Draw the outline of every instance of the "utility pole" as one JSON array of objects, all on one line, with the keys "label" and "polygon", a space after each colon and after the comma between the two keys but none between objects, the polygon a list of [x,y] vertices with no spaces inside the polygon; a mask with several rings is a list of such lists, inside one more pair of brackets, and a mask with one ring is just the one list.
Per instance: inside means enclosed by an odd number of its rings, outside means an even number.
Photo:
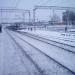
[{"label": "utility pole", "polygon": [[33,23],[35,23],[35,13],[36,9],[33,9]]},{"label": "utility pole", "polygon": [[1,11],[0,21],[2,24],[2,8]]},{"label": "utility pole", "polygon": [[67,32],[69,24],[69,12],[68,10],[67,17],[67,23],[65,28],[65,32]]},{"label": "utility pole", "polygon": [[29,22],[31,22],[31,15],[29,10]]},{"label": "utility pole", "polygon": [[23,22],[25,22],[25,13],[23,13]]}]

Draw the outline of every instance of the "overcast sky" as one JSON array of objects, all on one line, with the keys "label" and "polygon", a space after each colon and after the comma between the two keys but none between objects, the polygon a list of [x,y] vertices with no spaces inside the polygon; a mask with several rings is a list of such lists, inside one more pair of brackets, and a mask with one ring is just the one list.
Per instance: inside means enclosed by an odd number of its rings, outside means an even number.
[{"label": "overcast sky", "polygon": [[[13,7],[14,9],[14,7],[23,9],[27,9],[32,10],[33,9],[35,5],[43,5],[52,6],[56,6],[69,7],[75,7],[75,0],[0,0],[0,8],[5,7]],[[40,10],[40,12],[38,11],[41,15],[41,17],[37,12],[37,15],[35,16],[37,16],[44,19],[50,19],[52,13],[49,11],[45,11],[41,12]],[[61,15],[59,11],[58,14],[59,12],[58,16],[60,14]],[[40,18],[35,18],[38,19]],[[46,14],[46,18],[45,16]],[[50,12],[50,13],[49,14],[49,12]],[[57,12],[56,11],[56,13],[57,13]]]},{"label": "overcast sky", "polygon": [[39,5],[45,5],[58,6],[62,6],[75,7],[75,0],[0,0],[0,7],[14,7],[26,9],[32,9],[34,7],[32,6]]}]

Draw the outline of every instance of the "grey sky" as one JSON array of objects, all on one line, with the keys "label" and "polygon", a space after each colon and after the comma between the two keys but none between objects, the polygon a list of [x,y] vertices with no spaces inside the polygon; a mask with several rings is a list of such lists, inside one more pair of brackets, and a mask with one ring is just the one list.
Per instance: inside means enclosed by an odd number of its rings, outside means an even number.
[{"label": "grey sky", "polygon": [[75,7],[75,0],[0,0],[0,7],[14,7],[26,9],[32,9],[34,5],[45,5],[58,6],[62,6]]},{"label": "grey sky", "polygon": [[[75,0],[0,0],[0,7],[14,7],[22,9],[20,8],[25,9],[33,10],[31,9],[33,9],[35,5],[43,5],[52,6],[56,6],[69,7],[75,7]],[[42,17],[44,21],[44,18],[46,21],[46,19],[50,20],[50,18],[52,15],[52,14],[49,10],[47,11],[43,11],[43,13],[40,11],[39,10],[36,14],[38,15],[36,15],[36,19],[41,19]],[[56,12],[59,16],[59,13],[61,16],[61,13],[56,11]],[[40,14],[39,15],[39,13],[40,13]],[[40,17],[40,15],[41,15],[41,16]]]}]

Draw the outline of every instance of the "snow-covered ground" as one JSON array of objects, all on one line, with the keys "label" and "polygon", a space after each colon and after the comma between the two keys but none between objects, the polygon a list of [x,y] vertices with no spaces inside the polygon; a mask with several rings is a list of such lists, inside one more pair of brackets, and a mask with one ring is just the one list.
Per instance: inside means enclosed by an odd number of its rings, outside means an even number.
[{"label": "snow-covered ground", "polygon": [[[31,38],[21,34],[15,32],[9,31],[8,31],[13,37],[16,41],[27,53],[35,62],[36,63],[40,66],[43,72],[49,75],[49,74],[52,75],[74,75],[68,70],[63,68],[62,69],[60,65],[56,64],[55,63],[54,61],[50,60],[47,58],[42,54],[33,48],[23,41],[24,40],[28,42],[29,43],[43,52],[47,55],[54,59],[64,66],[65,66],[71,70],[71,71],[75,72],[75,63],[74,58],[75,60],[75,54],[70,53],[66,51],[62,50],[59,48],[49,45],[45,43]],[[2,33],[0,33],[0,75],[35,75],[34,72],[36,72],[37,74],[38,75],[38,73],[36,70],[37,70],[34,66],[26,57],[22,52],[20,49],[7,33],[4,29]],[[66,33],[62,33],[50,31],[41,30],[31,31],[26,30],[22,30],[20,31],[26,32],[37,35],[38,36],[44,37],[45,38],[54,40],[69,44],[73,45],[74,46],[73,44],[75,44],[74,34],[71,35],[71,34],[62,35]],[[17,38],[20,37],[21,39]],[[67,40],[66,42],[64,41]],[[21,40],[22,38],[23,40]],[[71,42],[72,41],[74,42]]]},{"label": "snow-covered ground", "polygon": [[[29,62],[28,62],[28,58],[27,60],[21,53],[20,50],[16,45],[11,39],[5,31],[4,29],[1,34],[0,32],[0,75],[35,75],[33,74],[32,73],[34,69],[33,65]],[[26,62],[27,62],[27,63],[23,63]],[[28,72],[31,71],[30,73]],[[28,66],[29,65],[31,66]]]},{"label": "snow-covered ground", "polygon": [[[55,50],[54,54],[52,50],[54,49],[50,46],[50,47],[48,45],[41,42],[35,40],[27,37],[25,36],[23,36],[17,33],[13,32],[10,32],[13,34],[11,34],[14,38],[21,46],[27,53],[28,55],[29,53],[29,55],[40,67],[45,74],[52,75],[61,75],[59,74],[64,75],[71,75],[71,73],[66,69],[61,66],[57,63],[56,64],[54,60],[53,62],[52,58],[51,60],[46,57],[44,56],[46,55],[44,55],[37,50],[37,48],[39,49],[50,56],[58,61],[59,60],[60,62],[59,57],[61,55],[59,55],[61,51],[60,50],[59,53],[58,52],[58,51],[56,52]],[[26,43],[29,42],[31,44],[36,47],[36,49],[35,49],[31,46]],[[58,59],[54,58],[57,56],[58,56]],[[50,54],[47,53],[52,53],[52,55]],[[50,49],[51,48],[52,48],[51,52]],[[64,55],[63,53],[61,57]],[[67,58],[66,54],[65,57]],[[25,42],[26,40],[27,42]],[[56,53],[57,53],[58,53],[57,55]],[[22,39],[24,40],[21,40]]]},{"label": "snow-covered ground", "polygon": [[59,42],[67,44],[74,46],[75,46],[75,34],[73,33],[74,34],[69,33],[59,32],[53,31],[39,30],[35,30],[29,31],[31,30],[27,31],[29,30],[23,30],[25,29],[19,31],[26,32],[37,35],[38,36],[49,39]]},{"label": "snow-covered ground", "polygon": [[[22,38],[23,38],[30,43],[41,50],[47,54],[61,63],[72,70],[73,71],[75,72],[75,63],[74,58],[75,60],[75,54],[70,53],[67,51],[61,50],[60,48],[56,48],[46,44],[42,42],[35,40],[34,42],[34,39],[31,39],[23,35],[18,35]],[[71,34],[66,33],[66,35],[62,35],[63,33],[56,32],[44,31],[38,30],[34,31],[30,31],[22,30],[20,31],[26,32],[40,36],[46,38],[54,40],[65,43],[71,45],[75,46],[75,36]],[[72,41],[74,42],[71,42]]]}]

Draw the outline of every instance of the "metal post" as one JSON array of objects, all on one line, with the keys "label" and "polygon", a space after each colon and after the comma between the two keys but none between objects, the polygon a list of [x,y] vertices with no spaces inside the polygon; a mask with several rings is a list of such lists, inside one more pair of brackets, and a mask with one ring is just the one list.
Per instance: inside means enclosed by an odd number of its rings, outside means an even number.
[{"label": "metal post", "polygon": [[23,13],[23,22],[25,22],[25,13]]},{"label": "metal post", "polygon": [[2,24],[2,8],[1,10],[1,18],[0,16],[1,20],[0,20]]},{"label": "metal post", "polygon": [[35,23],[35,9],[33,9],[33,23]]},{"label": "metal post", "polygon": [[67,32],[69,24],[69,11],[67,14],[67,23],[65,28],[65,32]]},{"label": "metal post", "polygon": [[31,22],[31,15],[29,10],[29,22]]},{"label": "metal post", "polygon": [[53,14],[53,26],[55,24],[54,19],[55,12],[53,8],[52,10]]}]

